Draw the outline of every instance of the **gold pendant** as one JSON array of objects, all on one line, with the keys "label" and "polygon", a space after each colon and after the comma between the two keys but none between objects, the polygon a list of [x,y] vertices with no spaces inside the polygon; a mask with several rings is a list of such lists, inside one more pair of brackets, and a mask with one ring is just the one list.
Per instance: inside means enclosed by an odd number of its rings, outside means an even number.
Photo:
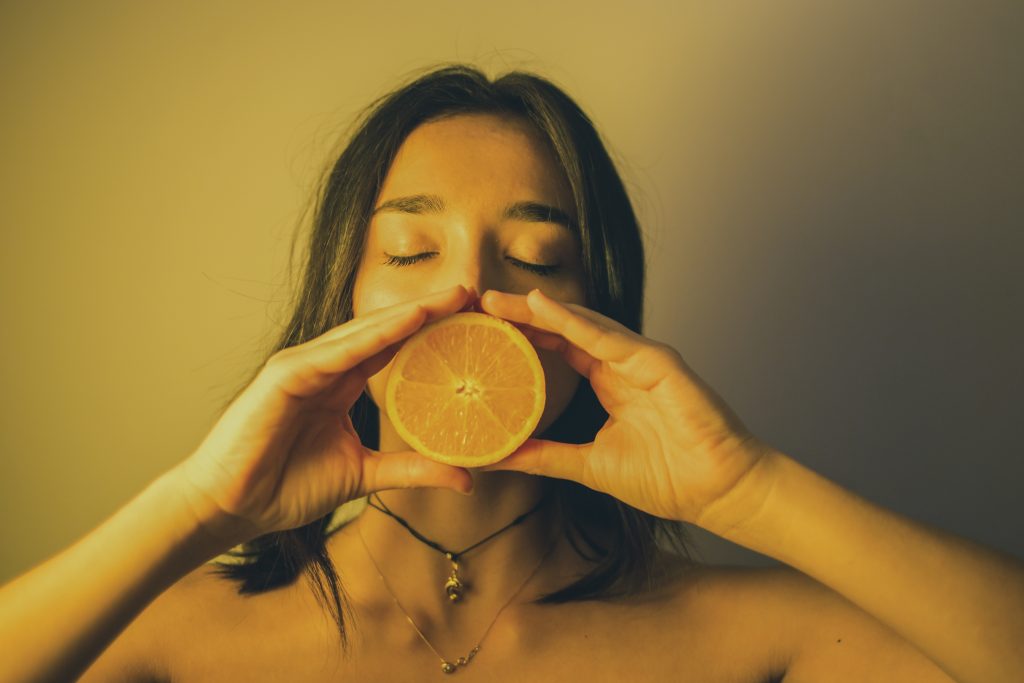
[{"label": "gold pendant", "polygon": [[459,601],[462,597],[465,588],[458,575],[458,563],[453,560],[450,553],[445,554],[452,563],[452,573],[448,578],[444,587],[449,600],[453,603]]},{"label": "gold pendant", "polygon": [[455,663],[448,662],[447,660],[442,660],[441,668],[444,673],[449,674],[454,673],[458,667],[464,667],[470,662],[480,649],[480,646],[478,645],[470,651],[466,657],[458,657]]}]

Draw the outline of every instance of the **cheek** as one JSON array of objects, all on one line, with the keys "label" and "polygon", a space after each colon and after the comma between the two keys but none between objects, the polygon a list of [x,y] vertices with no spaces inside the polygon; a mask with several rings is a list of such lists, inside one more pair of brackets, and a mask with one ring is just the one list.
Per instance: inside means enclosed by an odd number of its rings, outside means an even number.
[{"label": "cheek", "polygon": [[387,419],[384,405],[383,404],[386,393],[387,382],[394,363],[395,356],[392,359],[377,373],[373,375],[367,380],[366,391],[369,395],[371,399],[378,408],[383,419]]},{"label": "cheek", "polygon": [[352,304],[353,316],[358,317],[364,316],[371,312],[399,302],[400,297],[384,288],[370,283],[363,283],[363,287],[357,284],[353,292]]},{"label": "cheek", "polygon": [[[354,318],[364,316],[373,311],[400,303],[405,300],[400,293],[391,290],[370,278],[357,278],[353,291],[352,305]],[[387,380],[394,362],[394,356],[388,364],[377,373],[368,379],[365,391],[378,408],[383,408],[382,403],[385,392]]]},{"label": "cheek", "polygon": [[[352,306],[354,317],[364,316],[373,311],[415,299],[421,296],[426,292],[417,290],[410,278],[394,277],[395,273],[386,267],[363,262],[361,265],[353,283]],[[422,282],[419,289],[422,290]]]},{"label": "cheek", "polygon": [[538,348],[538,355],[545,373],[546,389],[546,401],[545,408],[540,421],[534,433],[539,434],[548,428],[564,411],[573,397],[581,377],[562,357],[558,352]]}]

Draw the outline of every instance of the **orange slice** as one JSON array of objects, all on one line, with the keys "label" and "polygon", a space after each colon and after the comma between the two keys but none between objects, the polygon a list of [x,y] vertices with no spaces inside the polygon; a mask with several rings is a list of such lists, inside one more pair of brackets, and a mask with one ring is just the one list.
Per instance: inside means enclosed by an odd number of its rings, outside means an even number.
[{"label": "orange slice", "polygon": [[443,463],[465,467],[479,467],[499,461],[514,452],[535,430],[545,407],[545,377],[537,352],[522,332],[505,320],[483,313],[462,311],[427,325],[407,339],[394,358],[387,384],[385,402],[387,415],[398,433],[409,446],[425,456]]}]

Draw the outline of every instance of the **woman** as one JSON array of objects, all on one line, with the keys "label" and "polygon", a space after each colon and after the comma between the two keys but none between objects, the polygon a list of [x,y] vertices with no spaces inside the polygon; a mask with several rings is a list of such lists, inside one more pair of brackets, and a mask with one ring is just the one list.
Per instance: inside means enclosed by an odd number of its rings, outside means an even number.
[{"label": "woman", "polygon": [[[1013,647],[1024,635],[1024,569],[1017,559],[897,516],[838,487],[752,435],[673,348],[641,336],[643,256],[638,227],[621,182],[589,120],[564,93],[540,78],[515,72],[492,83],[476,70],[455,66],[430,73],[375,103],[322,185],[302,293],[276,351],[233,400],[197,450],[83,540],[0,590],[0,629],[6,649],[1,680],[198,680],[418,680],[455,673],[466,680],[925,681],[1011,681],[1024,676],[1024,659]],[[473,308],[520,325],[538,349],[548,381],[547,405],[534,437],[501,463],[471,470],[435,463],[408,449],[379,407],[391,359],[406,338],[431,321]],[[697,566],[685,558],[685,521],[790,564],[782,569],[743,570]],[[232,547],[237,563],[209,561]]]}]

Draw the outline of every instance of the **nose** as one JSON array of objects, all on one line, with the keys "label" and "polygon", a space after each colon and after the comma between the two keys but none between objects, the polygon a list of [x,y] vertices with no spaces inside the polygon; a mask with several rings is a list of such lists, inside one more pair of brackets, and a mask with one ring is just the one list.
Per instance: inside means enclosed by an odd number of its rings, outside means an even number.
[{"label": "nose", "polygon": [[466,257],[460,260],[455,257],[450,258],[448,262],[450,282],[461,284],[469,293],[468,299],[462,310],[484,313],[480,305],[480,299],[483,293],[491,288],[502,289],[501,274],[490,260],[495,257],[487,250],[492,247],[485,236],[484,243],[466,246]]},{"label": "nose", "polygon": [[436,283],[445,287],[459,284],[469,291],[469,297],[462,310],[484,313],[480,303],[480,296],[489,289],[508,291],[510,283],[506,275],[508,269],[499,253],[501,246],[496,237],[481,226],[474,230],[472,225],[460,226],[456,221],[452,226],[451,236],[448,242],[448,255],[440,257]]},{"label": "nose", "polygon": [[470,295],[466,303],[461,310],[463,312],[478,312],[482,313],[484,312],[480,304],[481,295],[475,286],[469,286],[463,285],[468,290]]}]

